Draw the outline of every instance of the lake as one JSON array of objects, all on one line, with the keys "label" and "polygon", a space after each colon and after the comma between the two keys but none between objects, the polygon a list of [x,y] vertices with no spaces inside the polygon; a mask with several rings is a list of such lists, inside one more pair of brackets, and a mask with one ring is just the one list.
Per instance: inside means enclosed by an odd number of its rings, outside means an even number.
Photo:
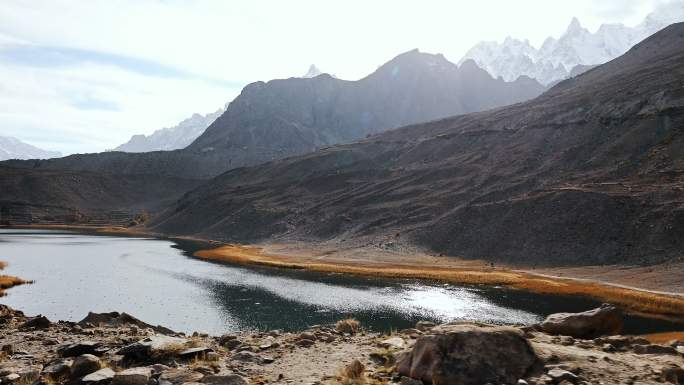
[{"label": "lake", "polygon": [[[33,315],[42,314],[53,320],[79,321],[90,312],[126,312],[148,323],[157,324],[188,333],[196,331],[218,334],[243,330],[281,329],[291,331],[301,330],[315,324],[328,324],[347,317],[355,317],[372,330],[401,329],[411,327],[419,320],[447,321],[468,320],[509,324],[530,324],[538,322],[550,313],[582,311],[598,306],[598,302],[584,298],[535,294],[506,288],[456,285],[414,280],[388,279],[259,267],[247,267],[205,261],[192,257],[193,252],[207,246],[198,242],[149,238],[100,235],[83,232],[48,230],[0,229],[0,259],[9,263],[5,273],[36,282],[10,289],[0,302]],[[625,333],[641,333],[684,329],[684,325],[656,319],[627,316]]]}]

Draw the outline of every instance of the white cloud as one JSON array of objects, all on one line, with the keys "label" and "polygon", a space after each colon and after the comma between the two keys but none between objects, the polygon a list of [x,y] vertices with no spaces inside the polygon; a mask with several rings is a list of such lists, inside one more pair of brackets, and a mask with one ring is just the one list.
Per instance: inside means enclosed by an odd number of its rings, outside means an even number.
[{"label": "white cloud", "polygon": [[[56,47],[49,60],[59,60],[62,49],[80,59],[72,63],[40,66],[22,57],[19,63],[0,59],[0,134],[14,135],[35,144],[65,152],[98,151],[116,146],[135,133],[149,133],[163,126],[172,125],[192,113],[213,111],[239,93],[238,84],[301,75],[312,62],[344,79],[358,79],[399,53],[415,48],[425,51],[442,53],[457,62],[465,51],[480,40],[501,40],[509,35],[529,39],[538,46],[546,36],[561,34],[573,16],[578,16],[584,25],[594,30],[603,21],[636,24],[659,0],[579,0],[569,1],[523,0],[515,1],[493,0],[468,1],[350,0],[342,2],[306,0],[245,0],[237,1],[203,0],[4,0],[0,3],[0,48],[20,44],[31,44],[38,47]],[[179,74],[162,77],[164,69],[177,70]]]}]

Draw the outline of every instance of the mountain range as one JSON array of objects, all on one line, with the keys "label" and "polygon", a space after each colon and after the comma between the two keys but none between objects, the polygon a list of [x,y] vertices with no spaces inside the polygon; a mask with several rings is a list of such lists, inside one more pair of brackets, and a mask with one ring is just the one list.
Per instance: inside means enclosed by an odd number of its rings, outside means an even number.
[{"label": "mountain range", "polygon": [[593,33],[582,27],[578,19],[574,17],[563,35],[557,39],[549,36],[538,50],[527,41],[508,37],[502,43],[492,42],[480,42],[469,50],[460,61],[472,60],[495,77],[501,77],[509,82],[521,76],[526,76],[536,79],[543,84],[550,84],[578,74],[583,70],[609,61],[623,54],[637,43],[672,23],[684,21],[684,3],[675,1],[661,6],[648,15],[641,23],[633,27],[629,27],[622,24],[603,24]]},{"label": "mountain range", "polygon": [[534,80],[522,77],[513,82],[494,79],[472,61],[466,61],[459,66],[448,61],[441,55],[428,54],[413,50],[397,56],[363,79],[356,81],[344,81],[325,74],[310,78],[292,78],[253,83],[245,87],[239,96],[228,105],[224,113],[211,124],[192,144],[182,150],[139,153],[108,152],[97,154],[81,154],[43,161],[14,162],[7,165],[34,169],[75,170],[121,174],[151,174],[194,179],[209,178],[233,168],[247,166],[310,152],[328,146],[351,141],[404,125],[502,106],[530,99],[542,93],[546,88]]},{"label": "mountain range", "polygon": [[44,150],[24,142],[14,137],[0,136],[0,161],[11,159],[45,159],[59,157],[63,156],[60,152]]},{"label": "mountain range", "polygon": [[684,22],[669,27],[633,47],[625,55],[571,79],[565,80],[534,100],[506,107],[407,126],[351,143],[264,164],[231,170],[199,186],[152,220],[150,229],[166,234],[197,236],[234,242],[323,242],[347,246],[370,246],[400,250],[407,245],[449,255],[509,262],[524,265],[649,264],[680,258],[684,249],[684,138]]},{"label": "mountain range", "polygon": [[111,151],[132,152],[167,151],[185,148],[204,132],[208,126],[212,123],[225,111],[225,107],[219,109],[215,112],[203,115],[195,113],[190,117],[185,119],[175,126],[156,130],[152,135],[134,135],[128,142],[116,147]]}]

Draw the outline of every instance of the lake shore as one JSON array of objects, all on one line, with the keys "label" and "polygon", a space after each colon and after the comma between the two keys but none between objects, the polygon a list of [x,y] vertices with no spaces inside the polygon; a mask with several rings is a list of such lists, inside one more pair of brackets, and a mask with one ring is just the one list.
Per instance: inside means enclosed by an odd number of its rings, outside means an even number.
[{"label": "lake shore", "polygon": [[0,376],[3,384],[106,385],[181,385],[185,383],[213,385],[320,384],[372,385],[391,384],[421,384],[425,378],[420,366],[407,367],[413,361],[426,367],[440,367],[450,371],[468,371],[468,365],[455,365],[434,353],[425,355],[423,346],[454,338],[466,342],[467,350],[453,353],[475,367],[473,375],[487,375],[495,367],[498,375],[507,377],[506,382],[542,385],[559,384],[561,376],[574,384],[676,382],[683,379],[684,345],[681,334],[665,336],[674,339],[657,344],[642,337],[617,335],[586,337],[573,337],[547,333],[542,325],[524,328],[500,326],[469,322],[439,325],[421,321],[413,328],[387,333],[369,332],[352,320],[341,321],[334,325],[317,325],[296,334],[274,330],[250,331],[214,336],[198,332],[188,335],[158,326],[150,325],[127,314],[114,313],[88,314],[81,322],[53,321],[41,316],[27,317],[22,312],[0,305]]},{"label": "lake shore", "polygon": [[194,253],[197,258],[227,263],[307,270],[328,273],[338,273],[397,278],[425,279],[460,284],[500,285],[543,294],[582,296],[619,305],[631,313],[684,321],[684,295],[681,289],[684,282],[676,279],[677,274],[672,274],[673,269],[684,272],[684,264],[673,264],[669,266],[632,267],[628,266],[603,266],[544,268],[529,268],[506,265],[493,265],[483,260],[468,260],[454,257],[438,256],[404,250],[398,251],[367,247],[344,247],[303,243],[239,245],[193,237],[171,237],[137,228],[129,228],[94,226],[48,225],[15,226],[15,228],[56,229],[86,231],[107,234],[134,236],[145,236],[206,242],[208,247],[217,246]]}]

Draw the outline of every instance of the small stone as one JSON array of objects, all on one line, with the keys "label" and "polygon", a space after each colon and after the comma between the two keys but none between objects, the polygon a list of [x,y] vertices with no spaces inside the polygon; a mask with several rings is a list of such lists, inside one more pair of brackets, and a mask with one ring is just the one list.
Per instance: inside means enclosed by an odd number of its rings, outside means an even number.
[{"label": "small stone", "polygon": [[429,321],[418,321],[416,324],[415,329],[422,332],[426,331],[435,327],[437,325],[433,322]]},{"label": "small stone", "polygon": [[103,385],[111,382],[115,374],[113,370],[109,368],[103,368],[87,375],[81,379],[81,384],[96,385]]},{"label": "small stone", "polygon": [[576,382],[578,378],[574,373],[559,368],[555,368],[548,371],[547,374],[554,382],[558,383],[562,381],[568,381],[572,383]]},{"label": "small stone", "polygon": [[224,375],[210,375],[206,376],[202,379],[202,383],[210,385],[248,385],[248,381],[240,375],[234,374],[228,374]]},{"label": "small stone", "polygon": [[266,364],[269,364],[275,362],[275,360],[274,358],[269,356],[266,356],[262,358],[262,362]]},{"label": "small stone", "polygon": [[248,351],[243,351],[234,354],[230,358],[231,361],[250,362],[261,362],[261,357],[256,354],[253,353]]},{"label": "small stone", "polygon": [[14,352],[14,346],[11,344],[4,344],[0,349],[1,352],[6,354],[7,355],[12,355]]},{"label": "small stone", "polygon": [[309,340],[314,341],[316,340],[316,336],[312,333],[308,332],[302,332],[297,336],[297,340]]},{"label": "small stone", "polygon": [[633,348],[634,353],[639,354],[671,354],[675,355],[679,352],[674,348],[670,346],[654,345],[634,345]]},{"label": "small stone", "polygon": [[75,378],[84,376],[99,370],[103,366],[99,358],[91,354],[85,354],[77,357],[73,362],[71,369],[71,376]]},{"label": "small stone", "polygon": [[402,385],[423,385],[423,382],[419,380],[404,376],[402,376],[399,381],[399,384]]},{"label": "small stone", "polygon": [[19,374],[15,373],[11,373],[2,377],[2,382],[1,380],[2,384],[8,383],[6,384],[12,383],[20,379],[21,376]]},{"label": "small stone", "polygon": [[52,379],[56,379],[66,375],[69,373],[72,365],[72,360],[63,360],[48,366],[43,369],[42,373]]},{"label": "small stone", "polygon": [[186,369],[172,369],[163,372],[159,378],[160,384],[165,383],[173,384],[174,385],[178,385],[189,382],[198,382],[205,376],[201,373]]},{"label": "small stone", "polygon": [[151,376],[151,368],[137,367],[135,368],[131,368],[115,374],[112,381],[113,385],[147,385],[149,380]]},{"label": "small stone", "polygon": [[302,347],[309,347],[314,345],[315,343],[315,341],[307,339],[303,339],[295,341],[295,344]]},{"label": "small stone", "polygon": [[58,349],[58,353],[63,357],[74,357],[79,356],[85,354],[93,354],[98,353],[98,348],[100,348],[102,344],[100,342],[92,341],[82,341],[80,342],[63,346]]},{"label": "small stone", "polygon": [[405,341],[400,337],[393,337],[380,341],[379,346],[386,348],[390,348],[403,349],[406,345]]},{"label": "small stone", "polygon": [[519,379],[517,382],[517,385],[529,385],[528,382],[523,379]]}]

